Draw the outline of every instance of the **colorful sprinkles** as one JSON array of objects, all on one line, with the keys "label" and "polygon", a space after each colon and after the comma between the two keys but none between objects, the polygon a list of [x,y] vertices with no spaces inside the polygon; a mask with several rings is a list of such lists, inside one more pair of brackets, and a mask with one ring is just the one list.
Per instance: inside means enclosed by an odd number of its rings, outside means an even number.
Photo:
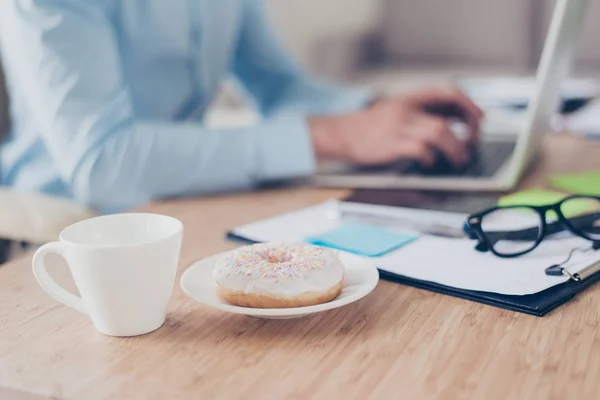
[{"label": "colorful sprinkles", "polygon": [[254,278],[267,279],[277,282],[281,280],[293,280],[300,279],[307,274],[323,269],[329,261],[327,257],[329,250],[306,244],[283,243],[279,244],[258,244],[243,247],[232,253],[221,261],[230,268],[229,276],[233,274],[243,275]]}]

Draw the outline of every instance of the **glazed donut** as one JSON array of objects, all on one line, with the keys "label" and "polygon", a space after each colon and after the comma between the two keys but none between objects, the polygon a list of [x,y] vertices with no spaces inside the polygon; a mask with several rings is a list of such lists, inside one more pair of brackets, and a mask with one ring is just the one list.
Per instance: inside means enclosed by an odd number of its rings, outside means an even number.
[{"label": "glazed donut", "polygon": [[245,246],[229,253],[217,262],[213,271],[213,276],[218,286],[218,295],[229,303],[243,307],[264,308],[280,308],[299,307],[324,303],[333,300],[341,291],[344,274],[344,267],[336,253],[328,249],[300,243],[273,243]]}]

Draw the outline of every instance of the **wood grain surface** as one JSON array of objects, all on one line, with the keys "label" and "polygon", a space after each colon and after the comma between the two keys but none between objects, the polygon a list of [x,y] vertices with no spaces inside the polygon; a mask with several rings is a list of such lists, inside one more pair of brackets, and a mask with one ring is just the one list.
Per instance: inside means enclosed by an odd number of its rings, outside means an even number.
[{"label": "wood grain surface", "polygon": [[[542,319],[383,281],[369,296],[349,306],[296,320],[264,320],[220,312],[195,304],[176,286],[165,325],[153,334],[127,339],[107,337],[95,331],[88,318],[52,300],[36,283],[30,269],[31,257],[24,257],[0,267],[0,399],[377,399],[476,398],[495,399],[600,399],[600,287],[596,286]],[[142,210],[171,215],[184,221],[185,230],[179,274],[198,259],[237,246],[224,240],[224,233],[234,226],[345,195],[345,191],[298,188],[247,194],[154,203]],[[537,169],[524,180],[524,186],[540,185],[547,173],[600,168],[600,146],[564,135],[549,139]],[[55,260],[53,274],[66,283],[71,278],[63,263]]]}]

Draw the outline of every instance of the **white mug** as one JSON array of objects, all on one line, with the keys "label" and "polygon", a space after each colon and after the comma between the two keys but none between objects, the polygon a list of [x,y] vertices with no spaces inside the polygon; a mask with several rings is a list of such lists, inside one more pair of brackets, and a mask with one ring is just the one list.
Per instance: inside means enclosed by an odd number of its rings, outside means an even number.
[{"label": "white mug", "polygon": [[[131,213],[102,216],[76,223],[64,229],[59,236],[59,242],[51,242],[39,248],[33,258],[33,271],[39,284],[55,299],[83,313],[89,314],[97,330],[104,334],[114,336],[132,336],[144,334],[158,329],[165,322],[167,305],[172,294],[180,252],[183,227],[179,220],[164,215]],[[44,256],[49,253],[55,253],[66,259],[81,297],[72,294],[57,284],[49,275],[45,267]]]}]

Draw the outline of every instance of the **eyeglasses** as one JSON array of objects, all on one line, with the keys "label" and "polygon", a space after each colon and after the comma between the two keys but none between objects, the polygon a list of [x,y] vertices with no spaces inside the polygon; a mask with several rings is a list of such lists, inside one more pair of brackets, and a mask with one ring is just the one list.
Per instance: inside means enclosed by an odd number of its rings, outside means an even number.
[{"label": "eyeglasses", "polygon": [[497,256],[505,258],[518,257],[533,250],[547,237],[569,232],[591,241],[594,249],[600,249],[600,197],[588,195],[573,195],[565,198],[555,204],[543,206],[534,206],[522,205],[502,207],[494,207],[468,216],[464,229],[469,238],[478,240],[475,250],[482,252],[490,251]]}]

